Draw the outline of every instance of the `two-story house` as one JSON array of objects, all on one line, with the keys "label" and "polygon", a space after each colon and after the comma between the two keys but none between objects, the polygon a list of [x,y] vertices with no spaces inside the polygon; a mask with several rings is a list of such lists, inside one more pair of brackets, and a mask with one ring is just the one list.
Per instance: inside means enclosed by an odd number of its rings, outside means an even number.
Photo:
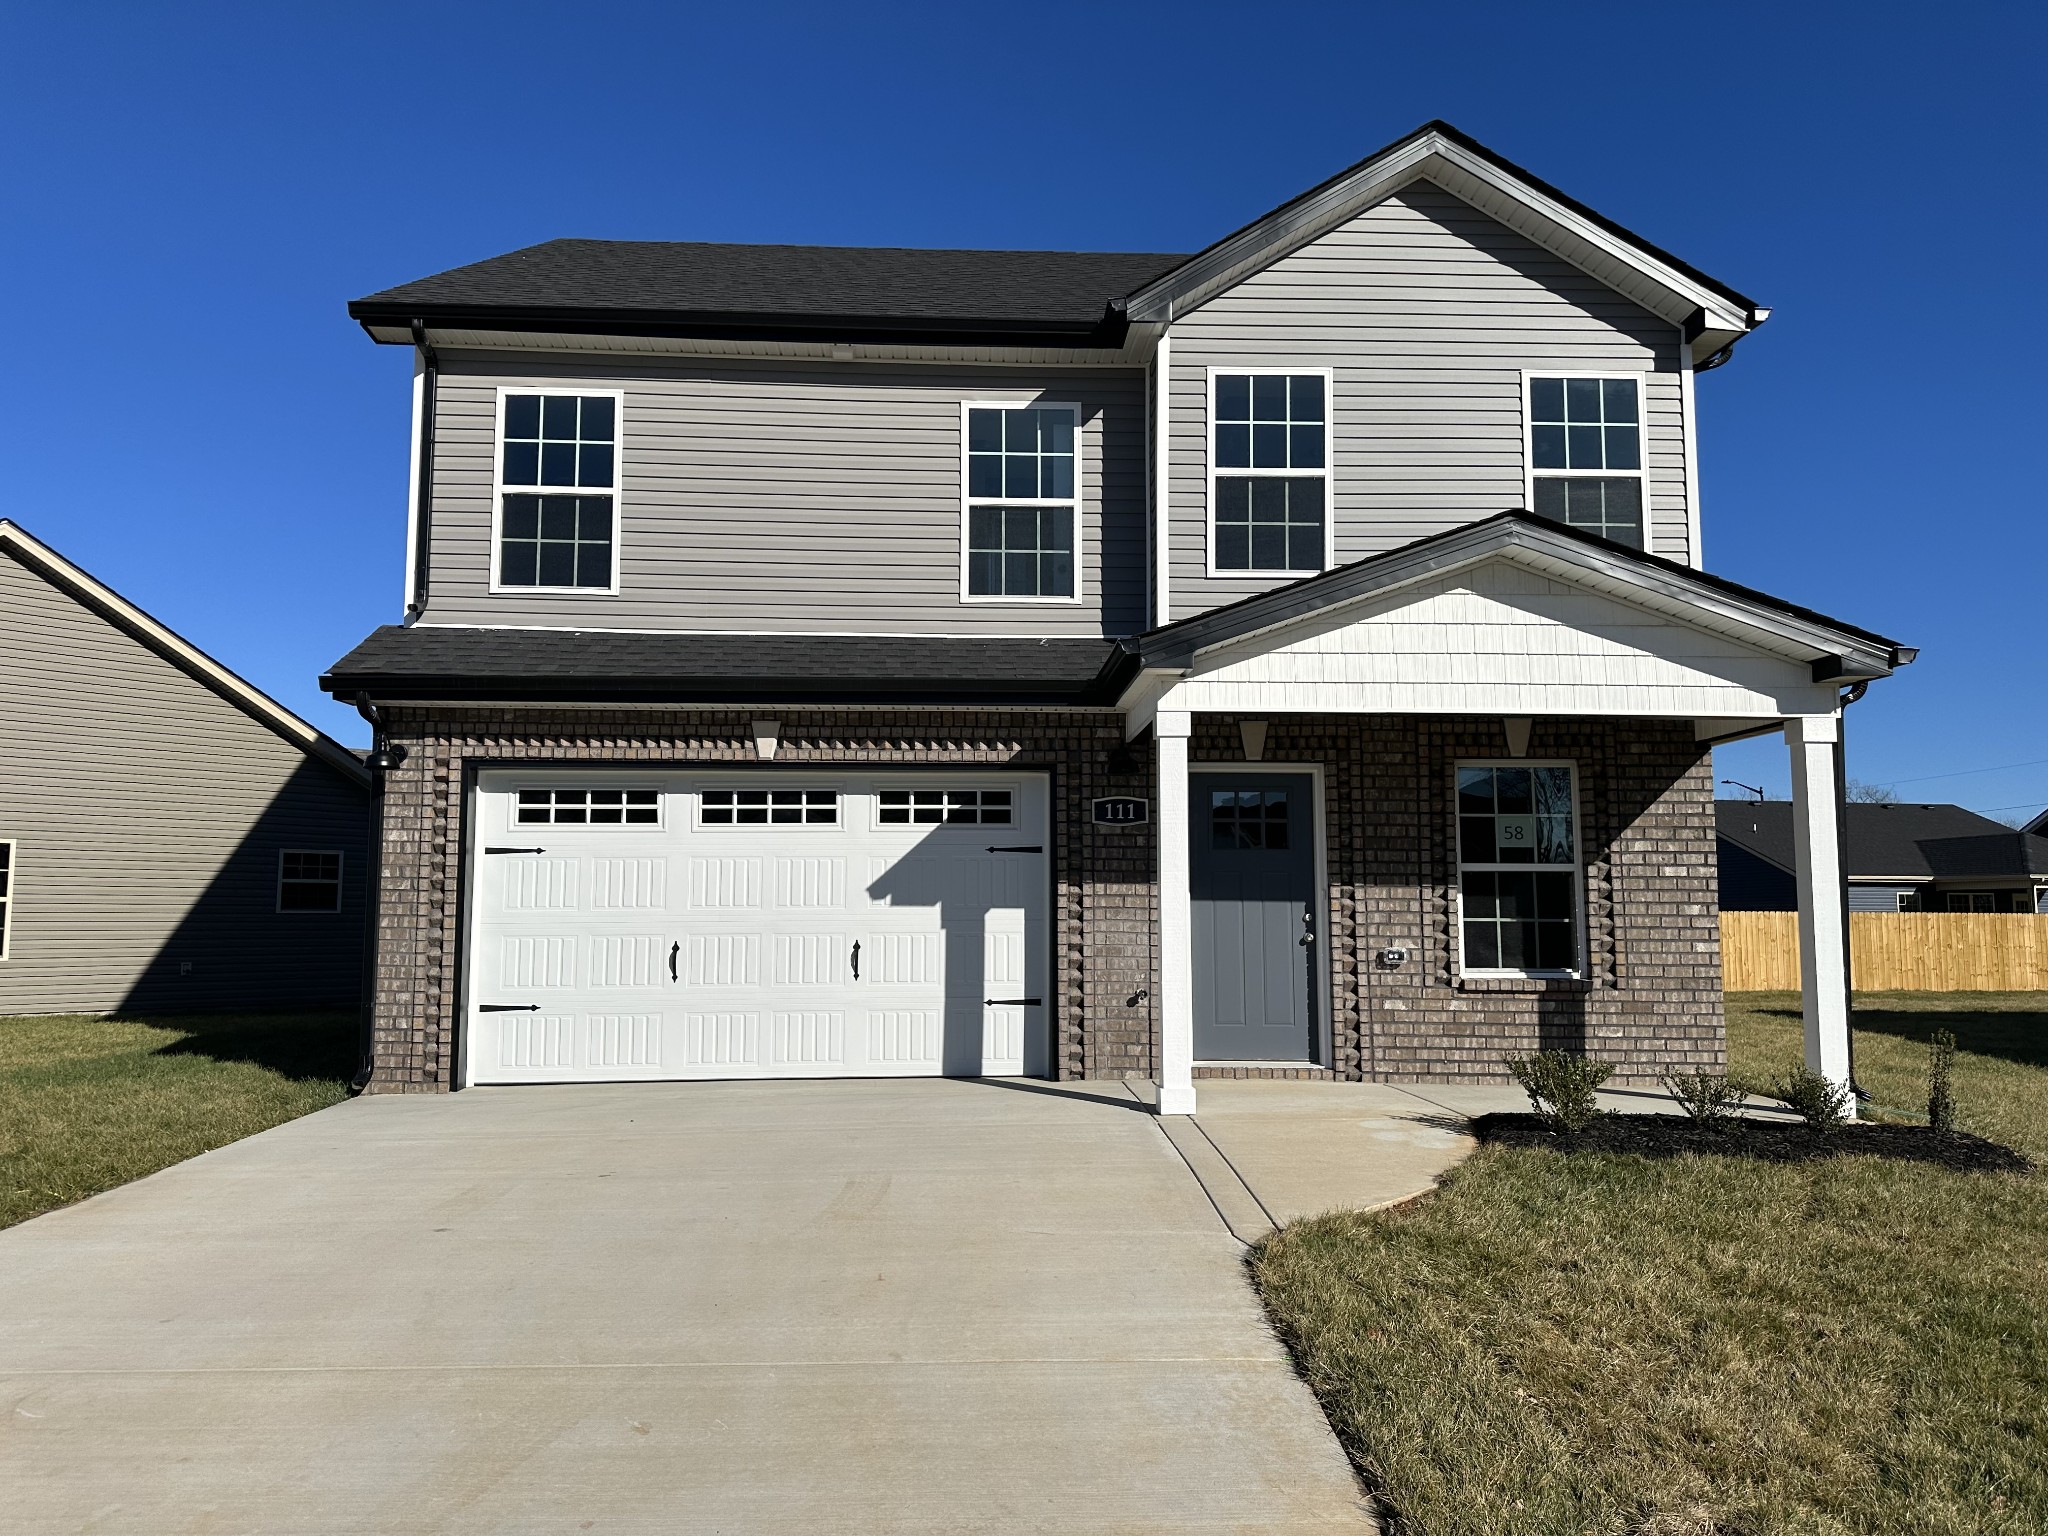
[{"label": "two-story house", "polygon": [[1782,729],[1793,754],[1815,1065],[1846,1075],[1833,777],[1840,695],[1911,659],[1896,642],[1703,572],[1694,376],[1724,362],[1767,312],[1446,126],[1432,123],[1193,255],[553,241],[387,290],[350,306],[373,340],[413,351],[415,460],[404,623],[377,630],[322,681],[374,717],[383,766],[381,926],[373,1088],[403,1091],[540,1080],[939,1074],[1152,1078],[1162,1112],[1187,1112],[1204,1074],[1386,1079],[1498,1078],[1504,1053],[1552,1043],[1587,1048],[1637,1077],[1723,1060],[1710,745]]}]

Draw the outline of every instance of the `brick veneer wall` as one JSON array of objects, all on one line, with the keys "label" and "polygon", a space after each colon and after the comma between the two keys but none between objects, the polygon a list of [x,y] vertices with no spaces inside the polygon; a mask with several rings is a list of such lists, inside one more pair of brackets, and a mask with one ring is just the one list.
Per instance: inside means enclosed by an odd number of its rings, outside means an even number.
[{"label": "brick veneer wall", "polygon": [[[1111,777],[1108,759],[1124,738],[1120,717],[1107,712],[802,711],[779,708],[780,745],[773,765],[994,765],[1051,772],[1056,1077],[1147,1077],[1154,1069],[1153,830],[1144,828],[1096,831],[1090,821],[1089,800],[1105,794],[1153,795],[1150,777]],[[387,734],[406,754],[386,780],[382,845],[385,862],[379,924],[373,1092],[433,1092],[454,1084],[463,818],[471,770],[519,763],[709,765],[758,762],[750,721],[761,711],[433,711],[393,708]]]},{"label": "brick veneer wall", "polygon": [[[1501,1080],[1502,1053],[1556,1043],[1618,1063],[1620,1081],[1723,1062],[1711,771],[1688,726],[1628,721],[1536,722],[1529,754],[1578,762],[1591,965],[1584,981],[1492,981],[1458,975],[1452,778],[1457,759],[1506,755],[1497,718],[1274,717],[1264,763],[1320,762],[1327,787],[1331,1060],[1327,1068],[1281,1074],[1383,1080]],[[1050,771],[1052,790],[1055,1075],[1063,1079],[1150,1076],[1156,1065],[1155,829],[1095,829],[1088,803],[1099,794],[1156,795],[1148,763],[1137,777],[1112,777],[1109,762],[1123,735],[1118,716],[1091,711],[780,711],[781,745],[774,764],[993,765]],[[709,765],[756,762],[749,711],[391,710],[388,735],[406,754],[386,783],[372,1092],[442,1091],[453,1084],[464,806],[473,769],[522,763]],[[1234,717],[1198,717],[1191,755],[1198,762],[1242,760]],[[1405,966],[1382,970],[1372,956],[1392,945],[1411,951]]]}]

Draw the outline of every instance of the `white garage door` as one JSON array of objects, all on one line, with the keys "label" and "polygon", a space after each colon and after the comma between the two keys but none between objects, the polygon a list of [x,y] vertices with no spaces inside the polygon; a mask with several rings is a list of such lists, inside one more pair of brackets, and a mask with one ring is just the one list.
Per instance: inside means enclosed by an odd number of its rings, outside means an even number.
[{"label": "white garage door", "polygon": [[472,1084],[678,1078],[1045,1074],[1048,1069],[1047,790],[1042,776],[911,773],[490,771],[481,774],[476,801],[464,1081]]}]

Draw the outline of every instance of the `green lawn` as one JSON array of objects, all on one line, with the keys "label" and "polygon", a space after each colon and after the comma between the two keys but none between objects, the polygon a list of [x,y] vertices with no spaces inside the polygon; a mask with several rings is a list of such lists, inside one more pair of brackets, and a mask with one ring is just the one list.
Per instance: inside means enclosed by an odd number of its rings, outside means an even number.
[{"label": "green lawn", "polygon": [[342,1099],[356,1058],[356,1017],[348,1012],[283,1015],[187,1016],[158,1019],[111,1019],[77,1016],[0,1019],[0,1228],[97,1193]]},{"label": "green lawn", "polygon": [[[1668,1160],[1489,1148],[1453,1172],[1437,1193],[1397,1213],[1333,1215],[1293,1224],[1255,1250],[1252,1267],[1275,1320],[1354,1458],[1404,1532],[1440,1535],[1828,1536],[1849,1532],[1928,1536],[2033,1536],[2048,1527],[2048,1175],[1970,1175],[1861,1157],[1786,1166],[1715,1157]],[[1910,1113],[1923,1105],[1926,1031],[1946,1025],[1960,1040],[1956,1079],[1964,1126],[2048,1160],[2048,995],[1859,998],[1857,1072],[1879,1103]],[[1731,1052],[1739,1069],[1771,1073],[1798,1057],[1794,1001],[1765,994],[1731,999]]]}]

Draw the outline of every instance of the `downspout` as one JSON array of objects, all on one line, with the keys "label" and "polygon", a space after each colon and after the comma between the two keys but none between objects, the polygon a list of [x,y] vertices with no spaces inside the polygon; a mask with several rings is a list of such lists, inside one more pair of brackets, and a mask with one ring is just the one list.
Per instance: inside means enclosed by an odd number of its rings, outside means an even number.
[{"label": "downspout", "polygon": [[1158,628],[1172,622],[1170,496],[1171,466],[1171,330],[1162,329],[1154,351],[1155,401],[1152,417],[1154,440],[1154,609],[1151,626]]},{"label": "downspout", "polygon": [[1848,1078],[1852,1093],[1858,1101],[1868,1102],[1870,1095],[1857,1084],[1855,1072],[1853,952],[1851,948],[1852,927],[1850,914],[1847,828],[1846,709],[1866,696],[1869,680],[1857,680],[1840,693],[1838,705],[1838,728],[1834,751],[1835,786],[1837,799],[1837,845],[1840,855],[1842,950],[1844,957],[1844,1017],[1849,1021],[1847,1051]]},{"label": "downspout", "polygon": [[410,323],[413,342],[422,364],[415,467],[412,571],[405,620],[409,624],[422,616],[428,600],[432,525],[432,495],[436,405],[438,376],[438,354],[426,338],[425,322],[417,318]]},{"label": "downspout", "polygon": [[358,1068],[349,1086],[352,1094],[361,1094],[371,1082],[375,1064],[375,1013],[377,997],[379,920],[381,899],[383,808],[387,771],[404,759],[403,749],[388,744],[382,713],[366,693],[358,693],[354,701],[359,713],[373,728],[372,749],[366,760],[371,776],[368,855],[366,859],[365,924],[362,962]]}]

